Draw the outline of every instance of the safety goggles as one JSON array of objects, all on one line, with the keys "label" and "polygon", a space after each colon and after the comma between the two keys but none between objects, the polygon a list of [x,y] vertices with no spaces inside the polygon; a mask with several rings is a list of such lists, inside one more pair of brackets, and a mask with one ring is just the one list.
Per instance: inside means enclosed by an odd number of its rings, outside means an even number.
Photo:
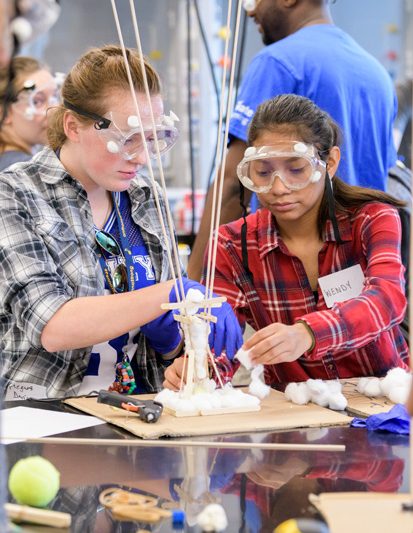
[{"label": "safety goggles", "polygon": [[117,293],[122,293],[128,291],[128,278],[126,265],[126,261],[121,248],[114,237],[109,233],[102,230],[97,230],[95,233],[95,240],[100,248],[112,256],[119,258],[121,262],[115,267],[112,272],[108,265],[108,270],[113,287],[113,291]]},{"label": "safety goggles", "polygon": [[60,101],[60,78],[55,78],[56,82],[49,85],[42,86],[38,86],[31,80],[26,80],[22,88],[18,93],[14,104],[16,108],[21,110],[27,120],[32,120],[37,116],[46,116],[47,110],[51,107],[58,105]]},{"label": "safety goggles", "polygon": [[311,184],[319,181],[326,169],[326,163],[320,159],[314,146],[298,141],[287,141],[273,146],[250,147],[245,150],[244,157],[237,167],[237,175],[243,185],[248,189],[257,193],[266,193],[270,191],[277,176],[289,190],[300,190]]},{"label": "safety goggles", "polygon": [[179,119],[171,110],[169,116],[163,115],[157,118],[155,126],[156,136],[152,124],[143,124],[143,129],[140,128],[138,116],[134,115],[127,117],[125,127],[121,127],[119,119],[116,119],[111,111],[106,116],[102,116],[92,113],[87,112],[65,101],[64,106],[83,116],[95,120],[94,126],[109,153],[118,153],[126,160],[130,160],[140,154],[144,149],[144,143],[146,143],[150,157],[157,157],[156,140],[157,140],[159,151],[161,155],[168,151],[176,142],[179,134],[174,124]]}]

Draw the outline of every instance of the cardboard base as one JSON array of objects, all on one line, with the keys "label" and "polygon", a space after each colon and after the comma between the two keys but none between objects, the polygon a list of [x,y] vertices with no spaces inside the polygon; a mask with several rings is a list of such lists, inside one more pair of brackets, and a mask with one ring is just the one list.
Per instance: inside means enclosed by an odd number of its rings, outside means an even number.
[{"label": "cardboard base", "polygon": [[360,378],[354,378],[350,379],[341,380],[343,387],[342,393],[348,401],[348,405],[346,411],[357,416],[368,416],[389,411],[395,404],[385,397],[383,396],[371,398],[362,394],[357,391],[357,384]]},{"label": "cardboard base", "polygon": [[[345,425],[350,424],[351,418],[343,414],[311,404],[303,406],[292,404],[286,400],[283,393],[271,390],[270,395],[261,402],[261,410],[252,414],[250,412],[191,417],[189,423],[187,418],[174,417],[166,412],[163,413],[159,421],[154,424],[149,424],[142,421],[135,415],[97,402],[97,398],[73,398],[64,401],[66,403],[82,411],[97,417],[124,429],[137,436],[144,439],[154,439],[162,437],[182,437],[264,431],[310,427]],[[153,399],[155,395],[140,395],[140,399]]]},{"label": "cardboard base", "polygon": [[251,407],[227,408],[206,409],[198,410],[195,409],[191,411],[180,411],[173,409],[169,407],[164,407],[164,412],[165,412],[173,416],[182,418],[187,417],[208,416],[215,415],[232,414],[236,413],[253,412],[260,411],[260,405]]},{"label": "cardboard base", "polygon": [[345,493],[323,493],[319,495],[310,495],[310,502],[322,513],[328,524],[330,533],[365,533],[369,532],[380,533],[409,533],[413,531],[413,511],[402,511],[402,503],[411,503],[411,498],[409,494],[349,492]]}]

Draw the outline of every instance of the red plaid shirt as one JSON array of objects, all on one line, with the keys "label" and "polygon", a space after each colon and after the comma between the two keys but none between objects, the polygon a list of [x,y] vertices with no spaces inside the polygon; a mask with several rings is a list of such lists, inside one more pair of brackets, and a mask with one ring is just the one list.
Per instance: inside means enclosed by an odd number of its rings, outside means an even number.
[{"label": "red plaid shirt", "polygon": [[[331,221],[327,222],[323,234],[324,245],[319,254],[319,277],[324,276],[360,263],[365,277],[365,288],[359,296],[327,308],[320,288],[317,304],[301,260],[291,254],[278,233],[275,220],[268,210],[262,209],[247,218],[248,225],[247,240],[249,266],[254,278],[254,286],[271,322],[293,324],[300,320],[305,321],[314,333],[315,347],[295,361],[266,367],[266,382],[272,384],[306,380],[310,378],[328,379],[375,375],[381,376],[396,365],[407,369],[408,348],[398,325],[403,319],[406,308],[404,289],[404,270],[400,256],[401,225],[397,210],[388,205],[374,202],[337,217],[342,244],[336,244]],[[246,321],[255,329],[259,329],[245,295],[245,272],[242,267],[241,254],[241,228],[243,220],[220,227],[214,291],[226,297],[234,309],[242,326]]]}]

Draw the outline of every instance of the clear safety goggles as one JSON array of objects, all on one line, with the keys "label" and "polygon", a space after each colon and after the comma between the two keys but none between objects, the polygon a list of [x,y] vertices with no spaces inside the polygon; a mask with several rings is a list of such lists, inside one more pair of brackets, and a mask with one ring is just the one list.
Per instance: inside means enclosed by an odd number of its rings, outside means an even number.
[{"label": "clear safety goggles", "polygon": [[237,167],[237,175],[243,185],[248,189],[257,193],[266,193],[270,191],[277,176],[286,187],[291,190],[297,190],[302,189],[311,184],[319,181],[326,169],[326,163],[320,159],[314,146],[298,141],[290,141],[271,146],[248,147],[244,153],[244,157]]},{"label": "clear safety goggles", "polygon": [[55,77],[55,82],[44,86],[38,86],[31,80],[27,80],[22,88],[17,95],[15,103],[16,108],[21,109],[24,115],[27,120],[32,120],[37,116],[46,116],[47,110],[51,107],[58,105],[60,101],[61,78]]},{"label": "clear safety goggles", "polygon": [[119,119],[117,120],[112,112],[107,113],[106,116],[101,116],[87,112],[64,101],[65,107],[74,111],[81,115],[96,120],[94,126],[100,138],[105,144],[108,152],[121,155],[126,160],[130,160],[140,154],[144,149],[144,143],[146,143],[150,157],[157,157],[156,140],[157,140],[159,151],[161,155],[168,151],[177,141],[179,133],[174,123],[180,119],[171,111],[168,116],[164,115],[159,116],[155,125],[156,137],[152,124],[143,124],[143,131],[139,125],[139,118],[135,115],[131,115],[127,117],[125,127],[121,127]]}]

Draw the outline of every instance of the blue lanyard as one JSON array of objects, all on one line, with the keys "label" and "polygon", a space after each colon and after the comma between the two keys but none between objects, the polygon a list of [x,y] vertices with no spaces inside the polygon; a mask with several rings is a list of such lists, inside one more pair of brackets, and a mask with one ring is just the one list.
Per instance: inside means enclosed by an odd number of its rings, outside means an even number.
[{"label": "blue lanyard", "polygon": [[[123,253],[123,257],[125,258],[128,282],[128,291],[133,291],[135,288],[135,268],[133,262],[131,248],[125,226],[124,220],[121,214],[120,208],[116,200],[114,193],[112,193],[112,197],[115,208],[116,218],[119,230],[120,238],[120,246]],[[99,251],[98,258],[107,282],[113,293],[117,293],[114,288],[109,269],[102,251]]]}]

